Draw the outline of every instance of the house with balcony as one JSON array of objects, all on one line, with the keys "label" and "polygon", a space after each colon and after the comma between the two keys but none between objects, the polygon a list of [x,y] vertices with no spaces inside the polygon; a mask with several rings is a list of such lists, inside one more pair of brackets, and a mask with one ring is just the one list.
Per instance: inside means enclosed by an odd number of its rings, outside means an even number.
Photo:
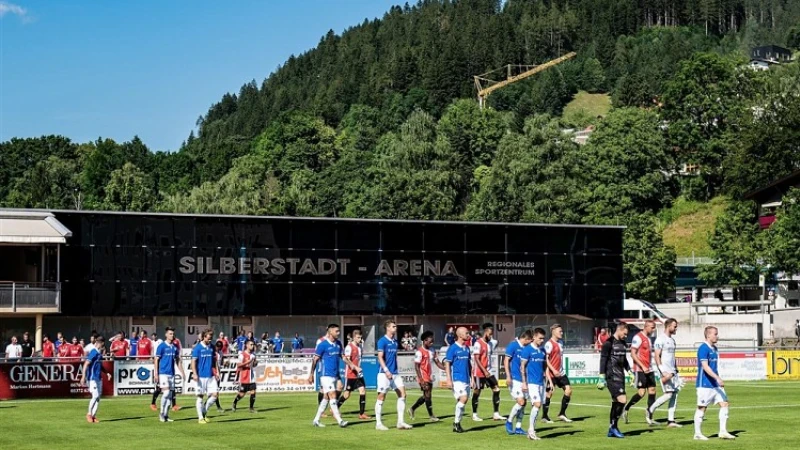
[{"label": "house with balcony", "polygon": [[49,212],[0,210],[0,317],[12,320],[34,317],[36,325],[35,336],[37,349],[41,348],[42,332],[42,322],[44,314],[56,314],[61,312],[61,274],[60,259],[61,247],[66,244],[66,239],[73,234]]},{"label": "house with balcony", "polygon": [[759,215],[758,220],[761,229],[768,229],[775,221],[777,209],[782,205],[784,195],[793,187],[800,188],[800,170],[797,170],[786,176],[776,180],[769,184],[745,195],[745,199],[754,201],[758,206]]},{"label": "house with balcony", "polygon": [[791,50],[774,45],[766,45],[764,46],[755,47],[751,50],[750,59],[750,67],[756,70],[769,70],[771,65],[785,64],[791,62],[793,59]]}]

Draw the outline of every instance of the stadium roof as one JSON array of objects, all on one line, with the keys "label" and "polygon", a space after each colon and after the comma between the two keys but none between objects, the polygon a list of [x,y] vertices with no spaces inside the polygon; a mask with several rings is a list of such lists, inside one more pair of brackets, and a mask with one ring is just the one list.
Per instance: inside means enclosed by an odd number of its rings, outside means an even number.
[{"label": "stadium roof", "polygon": [[27,244],[66,243],[66,238],[72,236],[72,232],[59,222],[52,213],[41,211],[24,211],[0,210],[0,243]]}]

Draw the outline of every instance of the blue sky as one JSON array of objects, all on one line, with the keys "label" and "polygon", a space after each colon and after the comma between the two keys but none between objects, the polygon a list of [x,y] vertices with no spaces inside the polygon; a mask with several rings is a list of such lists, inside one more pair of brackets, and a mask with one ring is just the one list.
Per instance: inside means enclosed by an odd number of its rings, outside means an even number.
[{"label": "blue sky", "polygon": [[277,0],[223,2],[206,0],[70,1],[0,0],[0,140],[60,133],[80,143],[107,136],[121,142],[138,135],[153,150],[176,150],[194,127],[196,119],[226,92],[238,92],[241,85],[253,78],[259,83],[289,57],[314,47],[330,28],[338,33],[369,18],[381,17],[391,6],[403,2],[388,0]]}]

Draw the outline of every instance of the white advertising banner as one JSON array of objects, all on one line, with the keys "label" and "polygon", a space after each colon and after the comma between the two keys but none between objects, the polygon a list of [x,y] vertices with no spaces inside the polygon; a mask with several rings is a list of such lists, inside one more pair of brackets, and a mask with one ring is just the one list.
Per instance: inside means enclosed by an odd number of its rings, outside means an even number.
[{"label": "white advertising banner", "polygon": [[763,380],[767,379],[767,363],[766,352],[719,352],[718,368],[721,376],[724,380],[742,380],[746,381],[755,380]]},{"label": "white advertising banner", "polygon": [[[114,396],[127,395],[145,395],[153,392],[156,384],[153,378],[154,365],[152,360],[116,360],[114,363]],[[178,375],[176,381],[176,389],[178,393],[181,393],[180,375]]]},{"label": "white advertising banner", "polygon": [[564,358],[564,362],[566,369],[566,374],[572,384],[593,384],[599,382],[599,375],[600,355],[597,353],[581,353],[579,354],[565,354]]}]

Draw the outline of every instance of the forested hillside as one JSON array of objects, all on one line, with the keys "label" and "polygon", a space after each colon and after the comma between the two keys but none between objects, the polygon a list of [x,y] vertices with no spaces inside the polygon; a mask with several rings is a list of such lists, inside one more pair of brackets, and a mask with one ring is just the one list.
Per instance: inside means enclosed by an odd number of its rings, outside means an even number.
[{"label": "forested hillside", "polygon": [[[789,0],[430,0],[391,9],[382,18],[364,22],[341,33],[327,32],[316,48],[290,58],[260,84],[253,80],[210,106],[177,152],[151,152],[138,137],[120,144],[107,138],[80,144],[58,135],[0,142],[0,207],[68,208],[246,214],[627,224],[626,273],[629,294],[653,299],[665,296],[674,277],[674,249],[663,245],[657,213],[679,198],[704,202],[722,194],[733,200],[724,218],[738,217],[752,225],[742,194],[796,168],[800,149],[800,71],[796,63],[760,73],[746,67],[749,48],[766,43],[800,49],[800,2]],[[486,110],[479,110],[471,77],[507,64],[537,64],[576,50],[578,58],[492,94]],[[605,118],[562,116],[563,108],[578,91],[611,94],[613,108]],[[724,260],[727,248],[741,249],[738,234],[729,230],[710,240],[712,255]],[[730,257],[732,267],[750,263],[751,253],[760,257],[753,270],[735,279],[757,276],[770,246],[759,243],[758,249]],[[563,130],[591,123],[597,126],[587,145],[578,147]],[[684,163],[699,165],[698,177],[677,177],[677,169]],[[731,270],[706,274],[712,281],[732,280]]]}]

